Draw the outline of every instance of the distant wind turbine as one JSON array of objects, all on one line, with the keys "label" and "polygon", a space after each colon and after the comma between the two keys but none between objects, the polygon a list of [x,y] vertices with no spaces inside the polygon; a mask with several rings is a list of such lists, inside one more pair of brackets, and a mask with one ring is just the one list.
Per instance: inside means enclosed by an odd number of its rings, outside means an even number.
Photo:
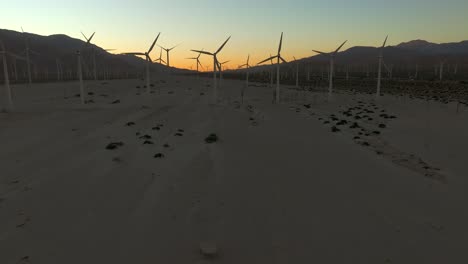
[{"label": "distant wind turbine", "polygon": [[270,61],[274,59],[277,59],[277,78],[276,97],[276,103],[279,103],[280,101],[280,60],[284,63],[286,63],[286,59],[285,61],[281,56],[282,43],[283,35],[283,31],[281,34],[279,46],[277,55],[273,56],[262,61],[258,63],[258,65],[268,61]]},{"label": "distant wind turbine", "polygon": [[185,58],[187,59],[196,60],[196,64],[197,78],[199,75],[198,76],[199,71],[199,66],[202,67],[202,64],[201,64],[199,59],[201,55],[201,53],[199,53],[197,57],[189,58]]},{"label": "distant wind turbine", "polygon": [[39,54],[36,52],[32,51],[29,47],[29,42],[25,32],[24,31],[22,27],[21,28],[21,29],[25,39],[25,44],[26,48],[25,51],[27,67],[28,81],[29,85],[33,84],[32,83],[31,72],[31,66],[30,53],[34,53]]},{"label": "distant wind turbine", "polygon": [[170,67],[170,53],[169,55],[170,51],[171,51],[175,48],[181,44],[177,44],[179,45],[174,46],[171,48],[165,48],[159,45],[158,46],[164,50],[166,51],[166,56],[167,64],[166,62],[167,67]]},{"label": "distant wind turbine", "polygon": [[378,71],[377,88],[376,97],[379,98],[381,93],[381,73],[382,69],[383,55],[383,51],[387,41],[388,37],[389,36],[387,36],[384,41],[382,47],[380,48],[379,59]]},{"label": "distant wind turbine", "polygon": [[[246,86],[244,87],[248,88],[249,86],[249,71],[250,67],[251,67],[249,63],[250,57],[250,55],[248,55],[247,59],[246,64],[240,65],[239,68],[241,68],[245,67],[246,71]],[[242,94],[243,96],[243,93]]]},{"label": "distant wind turbine", "polygon": [[1,42],[0,40],[0,48],[1,46],[0,54],[2,54],[3,66],[4,72],[5,92],[7,100],[7,104],[6,109],[8,111],[12,111],[13,107],[12,95],[11,90],[9,79],[7,63],[6,54],[7,53],[5,47],[2,40]]},{"label": "distant wind turbine", "polygon": [[150,93],[150,65],[152,62],[152,60],[149,54],[150,54],[154,47],[161,33],[159,33],[152,44],[147,52],[137,52],[123,53],[121,54],[128,55],[132,55],[145,56],[146,60],[146,80],[147,92]]},{"label": "distant wind turbine", "polygon": [[220,75],[220,86],[223,79],[223,65],[230,62],[229,59],[228,61],[220,62],[218,62],[218,68]]},{"label": "distant wind turbine", "polygon": [[295,83],[296,88],[299,87],[299,63],[293,55],[294,61],[295,63],[296,61],[296,85]]},{"label": "distant wind turbine", "polygon": [[224,47],[229,40],[230,40],[231,36],[229,37],[228,37],[226,41],[220,46],[216,52],[212,53],[206,51],[200,50],[192,50],[192,51],[204,54],[213,56],[213,75],[214,79],[213,92],[213,99],[216,104],[217,96],[217,90],[216,69],[218,65],[217,55]]},{"label": "distant wind turbine", "polygon": [[160,54],[159,58],[154,61],[155,62],[159,62],[157,63],[162,64],[163,61],[166,65],[166,60],[165,62],[162,58],[162,49],[161,47]]},{"label": "distant wind turbine", "polygon": [[333,77],[334,61],[335,57],[339,51],[344,45],[347,41],[345,41],[333,52],[331,52],[327,53],[315,50],[312,50],[315,52],[324,55],[328,55],[330,58],[329,79],[329,98],[331,98],[333,90]]}]

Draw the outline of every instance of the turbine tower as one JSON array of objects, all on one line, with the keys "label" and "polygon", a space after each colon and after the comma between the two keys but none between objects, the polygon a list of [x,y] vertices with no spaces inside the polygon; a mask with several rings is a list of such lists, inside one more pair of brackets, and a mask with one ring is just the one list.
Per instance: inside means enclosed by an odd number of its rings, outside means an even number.
[{"label": "turbine tower", "polygon": [[279,103],[280,101],[280,60],[284,63],[286,63],[286,59],[285,61],[281,56],[282,43],[283,35],[283,31],[281,34],[279,46],[277,55],[273,56],[262,61],[258,63],[258,65],[268,61],[270,61],[274,59],[277,59],[277,78],[276,97],[276,103]]},{"label": "turbine tower", "polygon": [[213,89],[213,100],[216,104],[217,98],[217,86],[216,73],[216,69],[218,65],[217,55],[224,47],[229,40],[230,40],[231,36],[227,38],[227,39],[218,49],[215,53],[211,53],[206,51],[200,50],[192,50],[192,51],[204,54],[213,56],[213,84],[214,82]]},{"label": "turbine tower", "polygon": [[387,41],[388,37],[389,36],[387,36],[384,41],[382,46],[380,49],[379,59],[378,72],[377,87],[376,98],[379,98],[381,93],[381,73],[382,69],[383,55],[383,51]]},{"label": "turbine tower", "polygon": [[329,56],[330,58],[329,78],[329,96],[328,94],[329,99],[331,98],[333,90],[333,79],[334,65],[334,61],[335,57],[339,51],[344,45],[347,41],[344,41],[335,51],[327,53],[315,50],[312,50],[315,52],[320,54]]},{"label": "turbine tower", "polygon": [[152,44],[147,52],[137,52],[123,53],[121,54],[128,55],[132,55],[145,56],[146,62],[146,83],[147,93],[150,93],[150,65],[152,62],[152,60],[149,54],[153,49],[161,33],[159,33]]}]

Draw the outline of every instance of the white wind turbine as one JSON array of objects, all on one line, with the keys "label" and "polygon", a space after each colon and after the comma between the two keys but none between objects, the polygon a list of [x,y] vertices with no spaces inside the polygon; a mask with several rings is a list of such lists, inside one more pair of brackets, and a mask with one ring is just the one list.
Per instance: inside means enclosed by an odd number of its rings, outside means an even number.
[{"label": "white wind turbine", "polygon": [[132,55],[145,56],[146,60],[146,80],[147,92],[150,93],[150,65],[152,62],[152,60],[149,54],[153,49],[161,33],[159,33],[152,44],[147,52],[137,52],[123,53],[121,54],[128,55]]},{"label": "white wind turbine", "polygon": [[[93,70],[94,80],[97,80],[97,71],[96,64],[95,51],[94,47],[91,47],[91,54],[93,62]],[[91,43],[91,41],[95,34],[95,32],[88,38],[82,31],[81,33],[86,40],[86,45],[90,45]]]},{"label": "white wind turbine", "polygon": [[296,88],[299,87],[299,63],[293,55],[294,60],[296,64],[296,85],[295,83]]},{"label": "white wind turbine", "polygon": [[2,54],[3,67],[4,71],[5,91],[7,102],[6,110],[10,112],[13,108],[12,96],[10,84],[9,79],[7,63],[6,54],[7,53],[5,47],[2,40],[1,42],[0,40],[0,48],[1,46],[0,54]]},{"label": "white wind turbine", "polygon": [[213,99],[216,104],[217,96],[217,86],[216,73],[216,69],[218,65],[217,55],[223,48],[229,40],[230,40],[231,36],[227,38],[227,39],[218,49],[215,53],[211,53],[206,51],[200,50],[190,50],[192,51],[204,54],[213,56],[213,75],[214,79],[213,92]]},{"label": "white wind turbine", "polygon": [[282,43],[283,35],[283,31],[281,34],[279,46],[277,55],[273,56],[262,61],[258,63],[258,65],[268,61],[270,61],[274,59],[277,59],[277,78],[276,97],[276,103],[279,103],[280,101],[280,60],[284,63],[286,63],[286,59],[285,61],[281,56]]},{"label": "white wind turbine", "polygon": [[439,72],[439,80],[442,81],[443,77],[443,73],[444,65],[446,61],[445,59],[441,59],[440,61]]},{"label": "white wind turbine", "polygon": [[334,65],[334,61],[335,57],[339,51],[344,45],[347,41],[344,41],[335,51],[327,53],[315,50],[312,50],[315,52],[324,55],[328,55],[330,58],[329,78],[329,99],[331,98],[333,90],[333,79]]},{"label": "white wind turbine", "polygon": [[379,60],[378,71],[377,88],[376,97],[379,98],[381,93],[381,75],[383,59],[383,51],[387,41],[388,37],[389,36],[387,36],[384,41],[382,46],[380,49]]},{"label": "white wind turbine", "polygon": [[25,42],[26,50],[25,49],[26,56],[27,70],[28,78],[28,82],[30,86],[32,83],[31,73],[30,56],[30,51],[29,46],[28,39],[22,27],[21,28],[22,32],[25,37]]}]

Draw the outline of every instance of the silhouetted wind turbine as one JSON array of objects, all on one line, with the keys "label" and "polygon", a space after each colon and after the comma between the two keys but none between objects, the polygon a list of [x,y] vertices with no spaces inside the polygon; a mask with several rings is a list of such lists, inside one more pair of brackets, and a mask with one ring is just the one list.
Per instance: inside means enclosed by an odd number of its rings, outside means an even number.
[{"label": "silhouetted wind turbine", "polygon": [[216,73],[216,69],[218,65],[217,55],[224,47],[229,40],[230,40],[231,36],[227,38],[227,39],[218,49],[215,53],[211,53],[206,51],[200,50],[192,50],[192,51],[204,54],[213,56],[213,74],[214,80],[213,78],[214,83],[213,88],[213,99],[216,104],[217,96],[217,86]]},{"label": "silhouetted wind turbine", "polygon": [[159,33],[152,44],[147,52],[137,52],[123,53],[121,54],[128,55],[132,55],[145,56],[146,60],[146,74],[147,92],[150,93],[150,65],[152,62],[152,60],[149,54],[153,49],[161,33]]},{"label": "silhouetted wind turbine", "polygon": [[7,104],[6,109],[7,111],[11,111],[13,108],[12,96],[10,84],[9,79],[7,63],[6,54],[7,53],[5,47],[2,40],[1,42],[0,40],[0,49],[1,47],[0,53],[2,56],[4,73],[5,91],[6,98]]},{"label": "silhouetted wind turbine", "polygon": [[379,59],[378,72],[377,88],[376,97],[378,98],[380,97],[381,89],[381,74],[383,58],[383,51],[387,41],[388,37],[388,35],[385,39],[383,44],[381,48],[380,49]]},{"label": "silhouetted wind turbine", "polygon": [[189,58],[185,58],[187,59],[196,60],[196,66],[197,76],[198,78],[199,66],[203,67],[202,66],[202,64],[201,64],[199,59],[201,55],[201,53],[199,53],[197,57]]},{"label": "silhouetted wind turbine", "polygon": [[281,56],[282,43],[283,35],[283,31],[281,34],[279,46],[277,55],[273,56],[262,61],[258,63],[258,65],[268,61],[270,61],[276,58],[277,60],[277,78],[276,97],[276,102],[279,103],[280,101],[280,60],[284,63],[286,63],[286,59],[285,61]]},{"label": "silhouetted wind turbine", "polygon": [[162,57],[162,49],[161,47],[160,54],[159,58],[154,61],[157,62],[160,64],[162,64],[162,62],[166,63],[167,62],[163,60]]},{"label": "silhouetted wind turbine", "polygon": [[166,62],[167,67],[170,67],[170,53],[169,55],[170,51],[171,51],[175,48],[181,44],[178,44],[178,45],[171,47],[173,48],[168,48],[168,49],[163,47],[159,45],[158,46],[164,50],[166,51],[166,52],[167,64]]},{"label": "silhouetted wind turbine", "polygon": [[221,82],[223,79],[222,75],[223,71],[223,65],[230,62],[229,59],[228,61],[220,62],[218,62],[218,68],[220,75],[220,85],[221,83]]},{"label": "silhouetted wind turbine", "polygon": [[333,75],[334,63],[334,59],[337,54],[347,41],[345,41],[333,52],[327,53],[315,50],[312,50],[315,52],[320,54],[327,55],[330,57],[329,79],[329,99],[332,95],[333,89]]},{"label": "silhouetted wind turbine", "polygon": [[239,68],[241,68],[245,67],[246,71],[246,87],[250,86],[249,85],[249,72],[250,66],[249,62],[250,56],[249,54],[246,62],[246,64],[240,65]]}]

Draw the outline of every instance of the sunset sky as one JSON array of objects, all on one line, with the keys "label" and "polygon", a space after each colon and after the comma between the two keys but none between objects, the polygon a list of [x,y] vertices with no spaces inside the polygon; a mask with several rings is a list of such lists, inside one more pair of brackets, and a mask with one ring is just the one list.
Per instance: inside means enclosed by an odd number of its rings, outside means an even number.
[{"label": "sunset sky", "polygon": [[[195,55],[190,49],[216,50],[228,36],[232,35],[231,40],[219,56],[220,60],[232,60],[226,67],[235,68],[244,63],[247,55],[251,53],[251,62],[255,63],[276,52],[281,31],[284,32],[283,56],[287,59],[304,57],[313,55],[312,49],[327,51],[335,48],[345,40],[349,40],[344,49],[357,45],[379,46],[388,33],[390,46],[414,39],[423,39],[434,42],[457,42],[468,39],[468,17],[465,13],[468,9],[468,0],[448,0],[444,1],[426,0],[395,0],[391,1],[373,0],[349,1],[341,0],[253,0],[222,1],[208,0],[136,0],[132,1],[114,0],[59,0],[25,0],[23,1],[9,1],[7,5],[2,5],[2,14],[0,18],[0,28],[21,31],[21,26],[28,32],[42,35],[65,34],[77,38],[81,38],[80,30],[89,35],[96,30],[94,44],[104,48],[114,48],[118,52],[147,50],[158,32],[162,32],[158,45],[171,46],[181,43],[171,54],[171,66],[188,68],[195,65],[193,61],[184,59]],[[202,55],[202,65],[212,68],[212,59]],[[159,55],[159,48],[155,48],[152,54],[153,60]]]}]

